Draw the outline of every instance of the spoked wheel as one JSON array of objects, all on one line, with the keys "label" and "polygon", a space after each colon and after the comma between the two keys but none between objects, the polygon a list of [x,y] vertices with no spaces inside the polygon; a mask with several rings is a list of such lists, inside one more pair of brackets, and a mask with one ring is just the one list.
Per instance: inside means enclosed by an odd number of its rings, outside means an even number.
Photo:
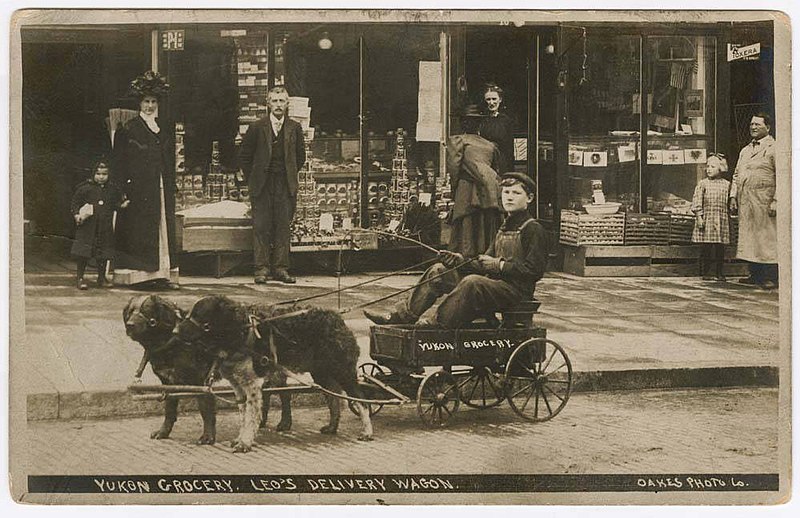
[{"label": "spoked wheel", "polygon": [[418,413],[425,425],[432,428],[445,426],[458,408],[460,402],[458,385],[452,374],[444,370],[440,370],[430,374],[423,379],[419,386],[417,394],[417,407]]},{"label": "spoked wheel", "polygon": [[[364,363],[359,366],[358,369],[359,374],[366,375],[378,379],[382,381],[386,379],[387,373],[380,365],[373,363]],[[377,388],[364,390],[364,396],[368,399],[386,399],[380,395],[384,394]],[[384,404],[365,404],[368,408],[370,417],[374,416],[383,408]],[[348,401],[348,407],[354,414],[358,415],[358,411],[353,401]]]},{"label": "spoked wheel", "polygon": [[485,366],[483,367],[475,367],[470,371],[459,378],[458,386],[459,384],[460,400],[469,407],[485,409],[499,405],[505,400],[506,396],[500,377]]},{"label": "spoked wheel", "polygon": [[547,421],[556,416],[566,405],[572,388],[572,366],[564,349],[554,341],[536,337],[523,343],[514,350],[506,366],[506,397],[513,410],[524,419],[536,422]]}]

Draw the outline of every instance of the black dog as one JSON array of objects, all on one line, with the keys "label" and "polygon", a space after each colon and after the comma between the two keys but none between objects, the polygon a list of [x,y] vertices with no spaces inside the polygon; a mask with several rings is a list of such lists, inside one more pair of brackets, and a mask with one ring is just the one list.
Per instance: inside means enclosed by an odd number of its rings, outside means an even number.
[{"label": "black dog", "polygon": [[[336,393],[345,392],[352,397],[363,398],[357,383],[356,367],[359,351],[354,335],[346,325],[340,315],[332,311],[312,308],[296,313],[296,308],[276,308],[265,305],[243,305],[223,296],[207,296],[196,302],[189,315],[176,329],[177,339],[192,343],[198,343],[219,356],[221,375],[230,382],[237,396],[242,419],[239,435],[232,443],[235,452],[251,451],[259,418],[259,409],[262,404],[261,385],[264,377],[271,377],[283,367],[295,372],[308,372],[319,386]],[[328,395],[330,422],[321,429],[321,433],[336,434],[340,419],[340,400]],[[368,412],[362,403],[356,403],[363,426],[359,440],[371,440],[372,427]],[[291,312],[292,316],[274,320],[277,316]]]},{"label": "black dog", "polygon": [[[215,357],[206,353],[202,349],[183,342],[170,342],[175,327],[186,316],[175,304],[157,295],[132,297],[122,312],[127,335],[142,346],[153,371],[164,385],[204,385],[210,373]],[[198,444],[211,444],[215,443],[216,425],[216,405],[212,395],[203,395],[198,398],[199,410],[203,420],[203,432],[198,440]],[[177,419],[178,400],[174,398],[166,398],[164,405],[165,417],[160,429],[153,432],[150,438],[157,439],[168,438]]]},{"label": "black dog", "polygon": [[[142,345],[146,353],[147,361],[160,381],[166,385],[205,385],[209,380],[209,376],[218,377],[218,373],[213,372],[216,355],[203,349],[196,344],[176,340],[171,342],[176,325],[185,318],[185,313],[175,304],[157,295],[132,297],[123,311],[123,318],[128,336]],[[216,435],[216,406],[214,397],[210,395],[200,395],[198,399],[199,410],[203,420],[203,433],[196,443],[200,444],[214,444]],[[168,438],[177,419],[178,399],[168,397],[164,402],[165,418],[160,428],[151,434],[151,438],[156,439]],[[281,420],[277,427],[278,432],[291,429],[291,414],[289,394],[281,394],[282,410]],[[261,426],[266,426],[267,421],[269,400],[265,399],[263,404]],[[277,385],[285,385],[285,378],[275,377],[272,381]]]}]

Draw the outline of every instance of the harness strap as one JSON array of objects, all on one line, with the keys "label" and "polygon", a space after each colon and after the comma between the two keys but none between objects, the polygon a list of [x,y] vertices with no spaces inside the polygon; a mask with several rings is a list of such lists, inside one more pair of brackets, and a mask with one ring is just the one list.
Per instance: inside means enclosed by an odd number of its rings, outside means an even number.
[{"label": "harness strap", "polygon": [[143,374],[143,372],[149,360],[149,351],[145,350],[141,359],[138,367],[136,370],[134,377],[138,380],[140,380]]}]

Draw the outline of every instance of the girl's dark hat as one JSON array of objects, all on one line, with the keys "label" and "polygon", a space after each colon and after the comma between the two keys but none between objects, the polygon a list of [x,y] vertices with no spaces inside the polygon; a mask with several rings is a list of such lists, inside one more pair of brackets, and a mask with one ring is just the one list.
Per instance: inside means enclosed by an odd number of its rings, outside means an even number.
[{"label": "girl's dark hat", "polygon": [[528,194],[535,194],[536,190],[536,184],[534,180],[525,174],[523,173],[512,172],[503,174],[501,178],[501,185],[506,185],[521,184]]},{"label": "girl's dark hat", "polygon": [[139,98],[150,96],[160,98],[168,92],[170,87],[164,78],[157,72],[150,70],[135,78],[131,83],[129,91],[130,95]]}]

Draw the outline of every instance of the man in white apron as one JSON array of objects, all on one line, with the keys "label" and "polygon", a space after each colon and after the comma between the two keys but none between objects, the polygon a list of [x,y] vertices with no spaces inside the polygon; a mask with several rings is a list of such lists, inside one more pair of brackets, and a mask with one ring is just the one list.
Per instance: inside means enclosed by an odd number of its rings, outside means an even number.
[{"label": "man in white apron", "polygon": [[[446,294],[437,310],[435,319],[431,324],[446,328],[457,328],[479,317],[509,308],[524,300],[532,299],[536,283],[544,274],[547,261],[547,234],[543,227],[530,216],[527,209],[535,196],[535,182],[524,173],[508,173],[502,176],[501,187],[501,201],[507,216],[489,249],[474,260],[466,261],[460,254],[448,252],[442,263],[433,264],[424,274],[419,284],[407,299],[397,304],[388,315],[365,310],[364,315],[377,324],[414,324],[424,312],[433,305],[438,298]],[[448,272],[459,264],[464,266]]]},{"label": "man in white apron", "polygon": [[749,276],[739,280],[742,284],[756,285],[766,289],[777,288],[778,272],[777,264],[776,185],[775,152],[775,139],[769,135],[772,123],[770,116],[761,112],[751,118],[750,127],[751,142],[741,150],[734,174],[729,197],[732,214],[738,211],[739,217],[739,231],[736,257],[749,262]]}]

